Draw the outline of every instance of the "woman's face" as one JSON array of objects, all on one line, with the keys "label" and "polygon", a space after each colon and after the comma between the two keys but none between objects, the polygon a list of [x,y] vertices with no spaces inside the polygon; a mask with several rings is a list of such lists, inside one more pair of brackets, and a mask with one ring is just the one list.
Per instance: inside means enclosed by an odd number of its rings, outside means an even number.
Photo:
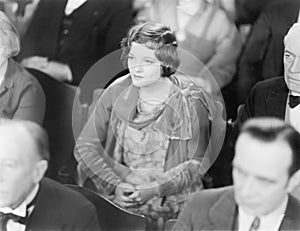
[{"label": "woman's face", "polygon": [[131,76],[133,84],[137,87],[148,87],[156,83],[162,78],[161,73],[161,62],[156,58],[155,54],[155,50],[149,49],[144,45],[133,42],[130,51],[128,55],[128,66]]}]

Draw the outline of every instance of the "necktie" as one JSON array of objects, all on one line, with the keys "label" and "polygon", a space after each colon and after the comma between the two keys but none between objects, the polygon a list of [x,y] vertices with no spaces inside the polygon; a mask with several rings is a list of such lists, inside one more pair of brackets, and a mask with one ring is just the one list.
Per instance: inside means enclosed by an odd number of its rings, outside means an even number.
[{"label": "necktie", "polygon": [[259,217],[255,217],[250,227],[249,231],[257,231],[258,230],[260,225],[260,221]]},{"label": "necktie", "polygon": [[25,224],[25,220],[26,218],[21,217],[11,213],[7,213],[7,214],[0,212],[0,230],[3,231],[7,231],[7,222],[11,219],[16,222],[23,224]]},{"label": "necktie", "polygon": [[289,95],[289,106],[292,108],[297,107],[300,102],[300,96],[297,96]]}]

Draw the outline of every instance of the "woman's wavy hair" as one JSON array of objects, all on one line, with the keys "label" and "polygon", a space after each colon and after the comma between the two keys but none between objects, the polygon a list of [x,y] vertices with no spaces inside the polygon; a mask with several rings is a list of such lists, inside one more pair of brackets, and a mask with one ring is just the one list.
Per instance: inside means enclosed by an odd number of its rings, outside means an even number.
[{"label": "woman's wavy hair", "polygon": [[0,46],[6,49],[7,58],[13,57],[17,55],[20,51],[20,42],[19,35],[16,28],[4,12],[0,11]]},{"label": "woman's wavy hair", "polygon": [[130,51],[133,42],[144,45],[150,49],[155,50],[155,56],[162,64],[161,66],[162,70],[161,72],[163,77],[168,77],[175,73],[180,63],[177,51],[177,41],[175,35],[170,28],[159,23],[150,22],[146,22],[134,26],[129,30],[126,37],[122,40],[121,45],[122,51],[121,60],[125,67],[127,67],[128,55]]}]

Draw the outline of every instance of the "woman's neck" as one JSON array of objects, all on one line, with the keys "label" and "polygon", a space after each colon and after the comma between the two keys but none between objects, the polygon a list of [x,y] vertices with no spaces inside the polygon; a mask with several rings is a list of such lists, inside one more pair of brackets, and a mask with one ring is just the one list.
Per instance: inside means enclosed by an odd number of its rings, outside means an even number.
[{"label": "woman's neck", "polygon": [[157,103],[157,104],[161,103],[165,101],[166,101],[169,96],[172,85],[171,80],[170,82],[169,78],[162,78],[162,79],[151,85],[146,87],[143,87],[139,88],[139,98],[145,101],[153,101],[152,103],[158,102]]}]

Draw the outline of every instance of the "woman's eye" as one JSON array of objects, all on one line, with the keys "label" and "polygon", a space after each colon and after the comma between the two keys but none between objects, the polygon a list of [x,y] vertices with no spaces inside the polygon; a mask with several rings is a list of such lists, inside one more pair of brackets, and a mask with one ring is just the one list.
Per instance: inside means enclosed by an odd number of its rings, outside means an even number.
[{"label": "woman's eye", "polygon": [[152,64],[155,62],[151,60],[145,60],[145,63]]}]

